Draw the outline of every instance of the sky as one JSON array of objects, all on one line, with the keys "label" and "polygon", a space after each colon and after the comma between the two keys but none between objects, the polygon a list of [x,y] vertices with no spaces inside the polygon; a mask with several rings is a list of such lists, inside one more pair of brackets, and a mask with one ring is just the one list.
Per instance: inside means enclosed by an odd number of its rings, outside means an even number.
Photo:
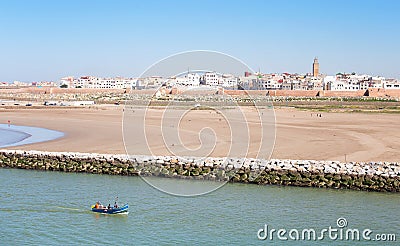
[{"label": "sky", "polygon": [[156,61],[176,53],[193,50],[210,50],[225,53],[242,60],[254,70],[266,73],[310,73],[314,57],[318,57],[322,74],[334,75],[338,72],[353,72],[378,76],[400,78],[399,60],[400,54],[400,0],[274,0],[248,1],[230,0],[142,1],[133,1],[71,0],[65,1],[15,0],[0,2],[0,81],[9,82],[16,81],[56,81],[65,76],[79,76],[90,75],[104,77],[137,77]]}]

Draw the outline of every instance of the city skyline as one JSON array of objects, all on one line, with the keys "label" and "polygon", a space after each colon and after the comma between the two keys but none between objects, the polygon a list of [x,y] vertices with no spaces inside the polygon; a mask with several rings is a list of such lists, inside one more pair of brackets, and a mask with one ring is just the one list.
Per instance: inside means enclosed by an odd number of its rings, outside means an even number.
[{"label": "city skyline", "polygon": [[400,5],[398,1],[355,1],[317,1],[253,1],[249,3],[243,1],[193,2],[180,1],[166,2],[124,2],[88,1],[82,2],[22,1],[4,2],[0,4],[0,17],[3,34],[0,41],[2,52],[0,63],[2,70],[0,81],[56,81],[60,78],[69,75],[76,76],[88,74],[101,77],[118,76],[130,77],[138,76],[153,63],[169,55],[190,50],[213,50],[231,55],[245,62],[254,70],[260,70],[266,73],[311,73],[310,62],[317,56],[321,64],[320,74],[335,74],[339,72],[355,72],[361,74],[371,74],[392,78],[400,78],[400,73],[397,68],[400,52],[398,47],[400,18],[398,12]]}]

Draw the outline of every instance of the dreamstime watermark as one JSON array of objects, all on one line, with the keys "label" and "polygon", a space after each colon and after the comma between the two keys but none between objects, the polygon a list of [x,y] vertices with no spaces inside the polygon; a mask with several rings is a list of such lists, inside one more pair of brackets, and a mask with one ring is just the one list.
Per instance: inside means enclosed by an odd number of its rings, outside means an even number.
[{"label": "dreamstime watermark", "polygon": [[396,241],[396,233],[374,233],[373,230],[367,228],[361,229],[354,228],[348,227],[348,221],[342,217],[337,219],[335,227],[329,226],[328,228],[318,229],[313,228],[297,229],[288,229],[282,228],[278,229],[274,228],[270,228],[266,223],[263,228],[259,229],[257,233],[257,238],[260,240],[271,240],[269,241],[277,240],[286,241],[290,240],[297,241],[320,241],[324,240],[345,241],[388,241]]}]

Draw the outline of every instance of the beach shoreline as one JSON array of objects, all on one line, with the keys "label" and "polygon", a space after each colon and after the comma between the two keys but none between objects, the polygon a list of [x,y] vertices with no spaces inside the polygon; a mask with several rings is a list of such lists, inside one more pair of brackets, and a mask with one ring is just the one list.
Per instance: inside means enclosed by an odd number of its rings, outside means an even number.
[{"label": "beach shoreline", "polygon": [[[397,149],[400,149],[400,133],[397,129],[398,116],[394,114],[376,114],[325,112],[321,113],[284,107],[274,108],[275,115],[276,135],[275,144],[271,157],[277,159],[291,159],[349,161],[387,161],[398,162]],[[22,109],[1,109],[0,114],[0,122],[6,122],[10,120],[11,124],[26,126],[40,127],[63,132],[65,136],[56,140],[19,146],[13,148],[22,150],[63,151],[115,154],[126,154],[122,129],[124,107],[120,105],[96,105],[88,107],[68,108],[51,108],[51,107],[35,109],[26,108]],[[186,119],[191,124],[182,125],[184,129],[182,139],[187,139],[198,134],[198,129],[205,125],[213,125],[212,119],[208,110],[199,110],[188,115]],[[147,124],[160,128],[158,115],[161,115],[163,107],[149,109],[154,113],[154,117],[149,120]],[[225,156],[226,142],[221,141],[220,148],[213,152],[211,156],[216,157]],[[256,158],[258,138],[253,138],[248,157]],[[161,146],[154,151],[154,155],[171,155],[165,148]],[[154,143],[161,141],[159,135],[149,132],[148,139]],[[133,154],[147,154],[144,142]],[[256,117],[258,113],[250,109],[245,113],[252,117]],[[225,132],[221,131],[221,139],[226,140]],[[193,140],[192,145],[197,146],[198,142]]]}]

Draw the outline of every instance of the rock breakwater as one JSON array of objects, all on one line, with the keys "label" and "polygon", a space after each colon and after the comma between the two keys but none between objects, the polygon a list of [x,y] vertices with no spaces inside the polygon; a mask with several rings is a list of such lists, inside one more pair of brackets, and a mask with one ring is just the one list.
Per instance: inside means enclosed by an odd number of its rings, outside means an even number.
[{"label": "rock breakwater", "polygon": [[94,173],[93,174],[156,176],[171,178],[206,180],[225,182],[223,181],[246,183],[328,188],[391,192],[400,192],[400,163],[379,162],[361,163],[355,162],[343,163],[335,161],[297,160],[276,160],[221,158],[207,158],[160,156],[134,156],[102,154],[59,152],[26,151],[16,150],[0,150],[0,167],[53,171]]}]

